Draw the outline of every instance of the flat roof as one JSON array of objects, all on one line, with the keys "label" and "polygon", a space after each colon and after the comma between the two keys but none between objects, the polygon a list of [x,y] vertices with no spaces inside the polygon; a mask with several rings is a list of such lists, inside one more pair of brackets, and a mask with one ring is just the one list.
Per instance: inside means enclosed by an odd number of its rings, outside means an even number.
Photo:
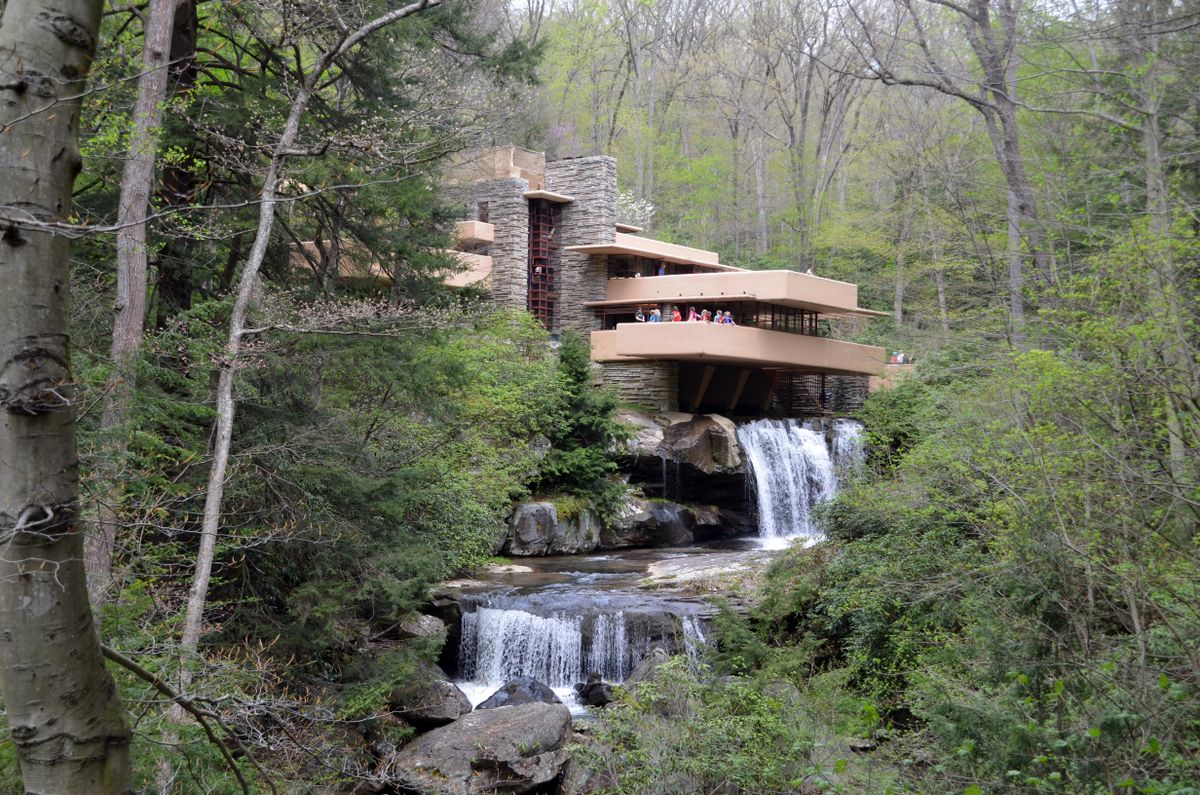
[{"label": "flat roof", "polygon": [[541,199],[556,203],[574,203],[573,197],[544,190],[532,190],[522,193],[523,197],[527,199]]},{"label": "flat roof", "polygon": [[677,304],[682,303],[717,301],[733,301],[756,300],[755,296],[747,294],[734,294],[736,295],[704,296],[706,295],[673,297],[665,299],[618,299],[584,302],[583,306],[596,308],[612,306],[630,306],[669,303]]},{"label": "flat roof", "polygon": [[621,223],[618,222],[614,224],[616,231],[625,233],[638,234],[644,231],[644,228],[633,225]]},{"label": "flat roof", "polygon": [[741,268],[720,264],[718,254],[714,252],[633,235],[617,232],[613,242],[564,247],[569,251],[592,254],[600,254],[638,256],[662,260],[679,264],[688,264],[721,271],[741,271]]}]

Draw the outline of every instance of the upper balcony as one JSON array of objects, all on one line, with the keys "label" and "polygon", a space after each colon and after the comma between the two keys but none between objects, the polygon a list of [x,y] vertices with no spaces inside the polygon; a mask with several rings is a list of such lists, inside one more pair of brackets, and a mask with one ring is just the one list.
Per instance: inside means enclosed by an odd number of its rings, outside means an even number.
[{"label": "upper balcony", "polygon": [[680,304],[717,301],[752,301],[806,310],[828,316],[887,316],[882,312],[861,308],[857,304],[857,285],[791,271],[756,271],[732,270],[727,272],[686,274],[637,278],[616,278],[608,280],[606,300],[589,303],[594,307],[598,307],[661,303]]},{"label": "upper balcony", "polygon": [[580,253],[616,256],[637,257],[682,265],[689,265],[705,271],[740,272],[739,268],[721,264],[717,253],[692,247],[660,241],[620,231],[614,233],[614,240],[610,242],[582,245],[567,246],[566,250]]},{"label": "upper balcony", "polygon": [[880,375],[884,370],[884,349],[827,338],[747,327],[694,322],[675,323],[622,323],[612,330],[591,332],[592,359],[599,362],[612,362],[646,360],[666,360],[730,365],[749,368],[775,368],[835,374]]}]

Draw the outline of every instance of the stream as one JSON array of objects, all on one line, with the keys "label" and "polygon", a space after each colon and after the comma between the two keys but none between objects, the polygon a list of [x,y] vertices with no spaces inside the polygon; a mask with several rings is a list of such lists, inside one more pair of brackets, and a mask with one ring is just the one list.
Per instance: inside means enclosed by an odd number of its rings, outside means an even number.
[{"label": "stream", "polygon": [[709,641],[715,608],[701,592],[709,579],[764,565],[792,543],[812,544],[823,538],[813,508],[835,497],[838,487],[863,461],[862,425],[852,421],[761,420],[738,426],[738,439],[748,466],[747,501],[757,506],[759,534],[703,546],[608,551],[596,554],[522,558],[515,565],[495,566],[475,579],[445,583],[446,594],[457,603],[462,615],[453,656],[447,666],[474,707],[516,677],[531,677],[549,686],[576,716],[587,712],[577,699],[574,686],[596,673],[610,683],[624,683],[639,662],[658,646],[671,654],[685,654],[696,665]]}]

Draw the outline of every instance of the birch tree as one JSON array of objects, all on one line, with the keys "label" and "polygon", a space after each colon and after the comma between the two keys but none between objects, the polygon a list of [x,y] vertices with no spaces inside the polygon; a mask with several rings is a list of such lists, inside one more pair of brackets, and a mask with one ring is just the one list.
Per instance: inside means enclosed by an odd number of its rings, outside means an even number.
[{"label": "birch tree", "polygon": [[0,207],[4,232],[0,244],[0,498],[0,688],[27,795],[61,795],[65,793],[123,794],[130,791],[129,729],[112,679],[106,671],[88,600],[79,516],[75,418],[68,332],[69,292],[68,239],[54,228],[69,220],[73,183],[81,165],[78,144],[80,100],[96,46],[102,3],[97,0],[60,0],[54,4],[29,0],[6,3],[0,25]]}]

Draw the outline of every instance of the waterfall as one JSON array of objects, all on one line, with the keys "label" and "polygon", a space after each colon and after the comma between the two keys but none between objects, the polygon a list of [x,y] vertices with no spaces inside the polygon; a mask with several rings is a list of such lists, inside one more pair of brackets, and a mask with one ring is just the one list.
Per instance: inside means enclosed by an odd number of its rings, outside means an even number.
[{"label": "waterfall", "polygon": [[555,610],[541,616],[521,607],[539,609],[522,600],[500,599],[501,607],[482,604],[462,615],[459,651],[459,686],[475,706],[505,684],[518,677],[530,677],[550,686],[567,705],[576,704],[573,685],[587,680],[591,673],[599,673],[606,682],[620,683],[626,680],[638,662],[659,645],[671,653],[684,652],[694,666],[707,642],[700,619],[693,615],[651,611],[628,613],[622,609],[603,612]]},{"label": "waterfall", "polygon": [[629,658],[627,632],[624,612],[618,612],[614,614],[603,614],[596,616],[591,637],[591,651],[588,657],[588,673],[597,672],[606,681],[623,681],[627,674],[625,666]]},{"label": "waterfall", "polygon": [[703,652],[708,645],[708,640],[704,632],[700,621],[694,616],[684,616],[682,620],[682,626],[684,650],[689,662],[690,667],[693,673],[698,673]]},{"label": "waterfall", "polygon": [[471,653],[460,658],[466,678],[498,687],[518,676],[532,677],[552,687],[569,687],[579,680],[579,673],[582,667],[582,617],[557,615],[545,617],[523,611],[480,607],[475,612],[463,614],[461,648],[470,649]]},{"label": "waterfall", "polygon": [[759,519],[759,536],[767,546],[783,546],[787,539],[797,537],[819,540],[822,535],[814,523],[812,513],[815,506],[832,498],[836,491],[834,470],[824,434],[793,420],[759,420],[738,427],[738,439],[749,462],[755,481]]},{"label": "waterfall", "polygon": [[816,506],[832,499],[836,495],[839,479],[847,479],[861,466],[865,456],[861,423],[841,419],[833,421],[832,450],[819,423],[812,421],[801,423],[795,420],[759,420],[738,427],[738,438],[753,473],[759,520],[759,535],[765,547],[780,547],[786,545],[788,539],[802,538],[814,541],[823,538],[823,532],[816,524],[813,513]]},{"label": "waterfall", "polygon": [[838,480],[842,481],[856,474],[865,461],[865,448],[863,436],[863,426],[860,422],[844,419],[836,419],[833,426],[833,460]]}]

